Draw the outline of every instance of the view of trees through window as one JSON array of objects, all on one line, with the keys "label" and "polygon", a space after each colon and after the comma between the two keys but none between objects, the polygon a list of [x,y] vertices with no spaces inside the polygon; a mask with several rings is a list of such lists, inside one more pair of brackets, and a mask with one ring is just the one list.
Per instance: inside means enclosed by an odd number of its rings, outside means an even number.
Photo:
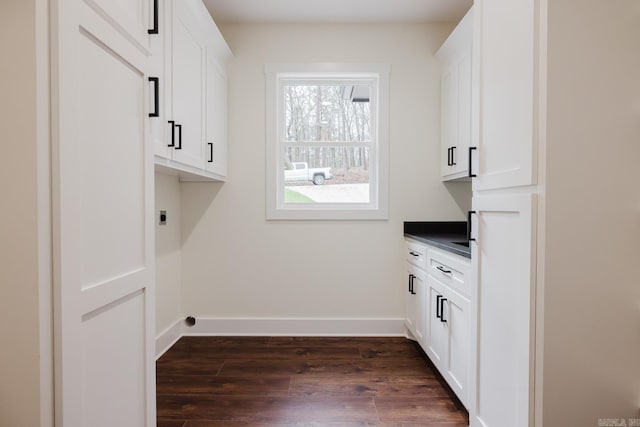
[{"label": "view of trees through window", "polygon": [[345,84],[313,84],[292,82],[283,85],[284,107],[284,120],[282,134],[284,151],[284,162],[285,202],[364,203],[369,203],[369,183],[370,157],[373,140],[370,94],[372,86],[363,83]]}]

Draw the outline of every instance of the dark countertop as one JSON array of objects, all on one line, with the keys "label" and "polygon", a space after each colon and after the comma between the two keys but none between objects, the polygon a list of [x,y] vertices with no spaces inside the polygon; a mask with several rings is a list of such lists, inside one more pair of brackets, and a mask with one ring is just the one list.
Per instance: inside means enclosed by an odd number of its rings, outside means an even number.
[{"label": "dark countertop", "polygon": [[463,242],[468,244],[467,235],[467,222],[459,221],[461,222],[404,222],[404,236],[467,258],[471,258],[471,252],[470,247],[458,243]]}]

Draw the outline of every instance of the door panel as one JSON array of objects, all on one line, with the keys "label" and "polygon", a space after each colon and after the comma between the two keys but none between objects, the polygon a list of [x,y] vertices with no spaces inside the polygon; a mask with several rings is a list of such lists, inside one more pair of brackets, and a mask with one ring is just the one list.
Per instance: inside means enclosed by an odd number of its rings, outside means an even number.
[{"label": "door panel", "polygon": [[534,0],[479,0],[474,4],[476,29],[474,45],[478,76],[479,109],[476,123],[479,140],[475,142],[479,154],[473,168],[478,177],[474,181],[474,190],[480,190],[521,186],[535,184],[535,132],[534,128],[535,104],[534,91],[536,87],[535,80],[536,52],[535,39],[536,9]]},{"label": "door panel", "polygon": [[[144,107],[144,76],[124,60],[92,37],[86,36],[79,39],[79,56],[84,59],[79,62],[78,103],[92,108],[80,108],[78,116],[79,159],[83,159],[81,174],[83,178],[78,182],[82,199],[79,228],[83,249],[79,265],[83,270],[81,287],[86,288],[143,267],[145,260],[145,187],[144,176],[140,174],[144,164],[144,121],[139,117]],[[107,165],[117,165],[117,172],[108,167],[96,167],[96,163]]]},{"label": "door panel", "polygon": [[[125,425],[136,426],[145,426],[145,413],[141,409],[145,407],[145,332],[144,328],[145,310],[145,294],[139,290],[93,312],[88,313],[82,317],[82,356],[83,426],[106,427]],[[114,349],[126,349],[126,351],[114,351]],[[124,383],[128,387],[120,387]]]},{"label": "door panel", "polygon": [[144,52],[148,52],[149,46],[149,36],[148,31],[152,26],[153,5],[151,0],[84,0],[87,5],[91,7],[101,16],[109,22],[120,32]]},{"label": "door panel", "polygon": [[427,353],[431,360],[442,373],[446,373],[446,361],[448,357],[448,338],[449,332],[447,323],[442,321],[437,315],[441,311],[440,307],[444,308],[446,320],[446,308],[440,301],[439,296],[444,297],[444,289],[436,280],[428,275],[427,280],[428,299],[430,306],[429,312],[430,312],[428,324],[429,324],[429,343],[427,349]]},{"label": "door panel", "polygon": [[445,318],[447,319],[450,332],[448,345],[449,351],[447,365],[447,377],[449,383],[456,394],[466,407],[468,404],[468,391],[470,362],[469,327],[470,329],[469,319],[470,301],[452,291],[447,292],[448,303]]},{"label": "door panel", "polygon": [[532,425],[533,410],[532,403],[533,395],[534,329],[534,297],[535,293],[532,246],[535,200],[533,195],[473,197],[473,206],[477,213],[474,226],[477,231],[476,241],[472,247],[473,270],[476,275],[476,285],[473,289],[472,300],[478,301],[472,308],[472,327],[475,331],[476,341],[472,346],[472,363],[471,388],[473,386],[470,412],[473,426],[499,427]]},{"label": "door panel", "polygon": [[[199,168],[204,168],[203,116],[205,97],[204,65],[206,44],[203,35],[188,3],[181,0],[173,2],[172,55],[173,90],[172,91],[173,115],[172,119],[181,126],[182,138],[181,149],[173,149],[173,160]],[[176,145],[178,138],[178,132],[176,128]]]},{"label": "door panel", "polygon": [[[226,114],[227,108],[226,104],[227,100],[227,83],[226,76],[224,72],[216,61],[213,50],[210,46],[207,50],[207,67],[206,71],[207,81],[207,98],[206,121],[207,125],[206,136],[206,143],[213,144],[213,157],[209,151],[206,154],[206,170],[223,176],[227,176],[227,118]],[[209,146],[207,144],[207,150],[210,150]]]},{"label": "door panel", "polygon": [[120,425],[134,427],[155,425],[153,203],[153,152],[148,133],[148,58],[130,39],[123,37],[121,29],[81,0],[52,2],[52,111],[53,252],[54,256],[55,402],[56,425],[71,427]]}]

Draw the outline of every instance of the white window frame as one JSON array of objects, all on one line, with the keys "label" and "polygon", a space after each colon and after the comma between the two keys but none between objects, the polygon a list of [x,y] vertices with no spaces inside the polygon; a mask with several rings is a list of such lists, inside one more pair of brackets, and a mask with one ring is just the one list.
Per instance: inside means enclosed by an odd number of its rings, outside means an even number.
[{"label": "white window frame", "polygon": [[[388,220],[389,206],[389,79],[391,68],[390,64],[328,63],[316,63],[290,64],[265,64],[266,83],[266,220]],[[370,203],[284,203],[284,147],[282,134],[284,109],[283,83],[293,79],[320,81],[373,80],[373,90],[371,95],[372,141],[370,145],[370,170],[369,181],[370,195]],[[318,146],[329,146],[335,144],[318,141]],[[341,146],[345,143],[336,143]]]}]

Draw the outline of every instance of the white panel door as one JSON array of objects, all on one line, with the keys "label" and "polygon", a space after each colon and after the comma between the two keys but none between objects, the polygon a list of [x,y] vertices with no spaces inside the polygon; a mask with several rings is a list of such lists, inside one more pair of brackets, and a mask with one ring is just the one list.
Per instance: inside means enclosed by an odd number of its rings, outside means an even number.
[{"label": "white panel door", "polygon": [[535,183],[535,93],[537,86],[535,81],[536,51],[536,0],[477,0],[474,4],[475,16],[474,61],[476,61],[478,96],[474,117],[474,144],[478,148],[471,171],[478,176],[474,181],[474,190],[481,190],[531,185]]},{"label": "white panel door", "polygon": [[155,426],[154,320],[153,183],[152,146],[148,135],[148,57],[110,21],[112,17],[102,15],[81,0],[61,0],[52,3],[52,33],[53,139],[52,150],[53,192],[55,317],[56,425],[68,427]]},{"label": "white panel door", "polygon": [[444,312],[445,311],[445,287],[432,277],[427,275],[426,287],[428,295],[429,310],[428,327],[428,344],[426,348],[426,353],[434,364],[441,372],[444,375],[446,371],[446,362],[448,358],[448,339],[449,333],[448,326]]},{"label": "white panel door", "polygon": [[448,356],[444,375],[453,390],[464,405],[468,407],[468,396],[470,361],[470,321],[470,301],[449,288],[447,288],[444,315],[449,330],[448,343]]},{"label": "white panel door", "polygon": [[209,47],[207,51],[206,84],[207,82],[206,95],[206,169],[222,177],[226,177],[227,171],[227,81],[225,72],[223,66],[216,61],[213,48]]},{"label": "white panel door", "polygon": [[472,245],[473,271],[476,277],[476,286],[472,287],[472,301],[471,318],[472,336],[477,338],[472,344],[471,394],[469,411],[472,426],[495,427],[532,426],[533,413],[534,325],[534,311],[535,296],[533,236],[535,232],[535,196],[530,194],[473,197],[473,207],[476,213],[473,219],[473,236],[476,240]]},{"label": "white panel door", "polygon": [[418,342],[423,346],[426,342],[426,335],[427,321],[426,317],[427,311],[427,299],[428,297],[426,283],[426,274],[418,268],[410,267],[409,271],[412,276],[410,276],[412,296],[414,301],[414,307],[415,312],[414,317],[414,336]]},{"label": "white panel door", "polygon": [[206,39],[200,22],[195,14],[196,10],[192,6],[193,1],[176,0],[172,2],[173,23],[172,28],[172,95],[172,115],[171,120],[175,121],[175,145],[173,153],[173,160],[198,168],[204,169],[204,139],[205,81]]},{"label": "white panel door", "polygon": [[405,325],[408,330],[413,336],[415,339],[416,332],[417,314],[417,310],[415,292],[413,289],[414,272],[415,268],[408,263],[408,269],[405,278]]}]

